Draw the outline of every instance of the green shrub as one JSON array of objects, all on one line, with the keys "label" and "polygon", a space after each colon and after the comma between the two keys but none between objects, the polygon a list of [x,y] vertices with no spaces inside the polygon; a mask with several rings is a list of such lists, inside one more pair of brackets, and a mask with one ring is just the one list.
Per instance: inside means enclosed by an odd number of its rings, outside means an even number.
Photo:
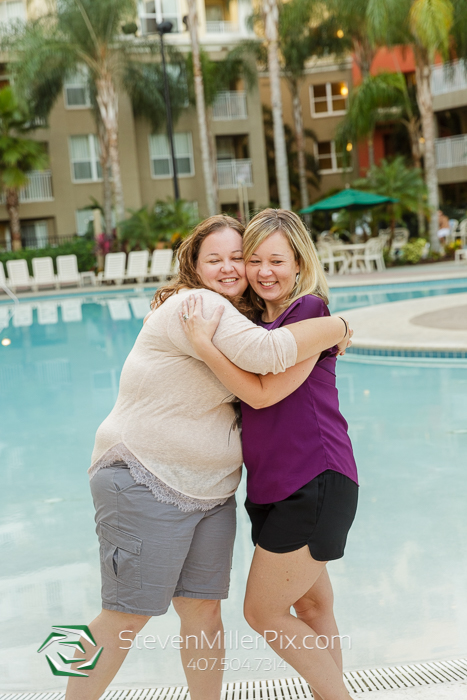
[{"label": "green shrub", "polygon": [[94,240],[84,239],[76,237],[55,247],[50,247],[38,249],[32,248],[24,248],[18,251],[8,251],[0,252],[0,261],[5,264],[8,260],[24,259],[27,261],[30,274],[32,275],[32,259],[36,257],[44,257],[48,256],[52,257],[54,261],[58,255],[64,255],[75,254],[77,257],[79,272],[90,270],[96,268],[95,245]]},{"label": "green shrub", "polygon": [[423,238],[418,238],[409,241],[402,249],[400,257],[401,261],[405,264],[415,264],[419,263],[422,257],[427,241]]}]

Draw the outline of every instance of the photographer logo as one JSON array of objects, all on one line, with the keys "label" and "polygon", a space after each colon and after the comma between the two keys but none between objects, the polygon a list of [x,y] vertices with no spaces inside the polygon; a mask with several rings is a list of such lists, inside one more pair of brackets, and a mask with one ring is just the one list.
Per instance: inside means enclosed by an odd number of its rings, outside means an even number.
[{"label": "photographer logo", "polygon": [[[93,647],[98,647],[89,628],[84,625],[66,625],[64,626],[52,626],[52,631],[39,648],[38,653],[47,650],[45,657],[53,674],[57,676],[88,677],[90,674],[83,672],[91,670],[95,667],[103,650],[103,646],[99,648],[89,660],[84,657],[85,651],[81,638],[90,643]],[[73,668],[73,664],[80,664]],[[77,656],[72,654],[79,652]]]}]

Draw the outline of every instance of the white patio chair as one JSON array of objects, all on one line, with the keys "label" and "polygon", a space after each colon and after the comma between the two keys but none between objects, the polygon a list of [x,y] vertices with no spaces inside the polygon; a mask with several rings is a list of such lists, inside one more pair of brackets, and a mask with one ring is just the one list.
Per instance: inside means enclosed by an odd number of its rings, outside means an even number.
[{"label": "white patio chair", "polygon": [[149,273],[149,277],[157,277],[166,280],[171,274],[171,270],[173,255],[173,251],[170,249],[156,249],[153,253],[151,261],[151,265]]},{"label": "white patio chair", "polygon": [[143,283],[148,275],[149,252],[147,249],[142,251],[131,251],[128,256],[127,269],[126,268],[125,280],[134,279],[139,283]]},{"label": "white patio chair", "polygon": [[370,238],[365,245],[363,253],[356,253],[353,258],[355,265],[360,267],[360,263],[364,271],[369,272],[373,272],[373,262],[375,265],[378,272],[383,271],[385,267],[383,252],[385,240],[378,238]]},{"label": "white patio chair", "polygon": [[103,272],[99,272],[97,279],[97,283],[100,284],[104,281],[107,282],[114,282],[117,284],[122,284],[125,277],[125,272],[126,252],[119,252],[117,253],[107,253],[105,260],[105,267]]},{"label": "white patio chair", "polygon": [[14,292],[19,288],[28,288],[33,289],[34,280],[30,277],[27,263],[25,259],[20,259],[18,260],[9,260],[6,264],[8,273],[9,287]]},{"label": "white patio chair", "polygon": [[76,284],[77,286],[81,286],[81,278],[78,269],[77,257],[74,253],[69,255],[61,255],[56,257],[57,267],[57,277],[60,286],[69,284],[71,285]]},{"label": "white patio chair", "polygon": [[343,252],[333,252],[333,246],[326,242],[319,241],[317,247],[318,255],[323,266],[328,265],[328,275],[334,275],[337,271],[339,274],[343,274],[348,270],[350,257]]},{"label": "white patio chair", "polygon": [[59,288],[58,279],[54,272],[53,261],[51,257],[32,258],[33,276],[33,288],[35,292],[41,287],[51,287]]},{"label": "white patio chair", "polygon": [[462,248],[467,247],[467,218],[461,221],[459,225],[459,229],[455,237],[455,239],[460,238],[462,244]]}]

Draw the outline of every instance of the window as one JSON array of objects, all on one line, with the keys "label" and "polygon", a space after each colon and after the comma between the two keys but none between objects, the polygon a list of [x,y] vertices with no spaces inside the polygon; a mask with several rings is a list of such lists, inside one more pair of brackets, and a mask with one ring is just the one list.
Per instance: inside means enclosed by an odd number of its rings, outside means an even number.
[{"label": "window", "polygon": [[310,86],[310,90],[311,112],[313,116],[318,117],[333,114],[339,115],[345,113],[347,108],[347,103],[348,87],[346,82],[328,83]]},{"label": "window", "polygon": [[[149,145],[151,165],[151,170],[153,178],[171,178],[173,175],[170,147],[167,135],[160,135],[151,135],[149,138]],[[174,146],[176,159],[177,173],[178,176],[194,176],[194,169],[192,139],[191,133],[174,133]]]},{"label": "window", "polygon": [[337,172],[341,172],[343,169],[343,157],[342,153],[336,153],[335,141],[328,141],[326,142],[321,142],[315,145],[315,157],[317,158],[319,167],[319,172],[323,174]]},{"label": "window", "polygon": [[0,2],[0,24],[5,24],[19,20],[24,21],[26,20],[26,13],[25,6],[21,0],[8,0],[5,2]]},{"label": "window", "polygon": [[65,105],[67,109],[82,108],[86,108],[91,107],[87,72],[84,68],[74,74],[67,76],[64,86],[65,96]]},{"label": "window", "polygon": [[81,210],[75,210],[76,230],[77,234],[81,236],[86,234],[88,231],[89,225],[93,220],[93,211],[90,209],[85,209]]},{"label": "window", "polygon": [[173,25],[172,32],[180,32],[184,30],[178,0],[140,0],[138,4],[139,6],[139,14],[141,25],[141,30],[143,35],[156,33],[156,26],[163,21],[170,21]]},{"label": "window", "polygon": [[72,178],[73,182],[79,182],[100,181],[102,178],[102,171],[99,159],[100,150],[97,135],[91,134],[90,135],[70,136],[70,153],[72,172]]},{"label": "window", "polygon": [[21,236],[23,247],[29,247],[38,249],[48,247],[48,226],[47,221],[33,221],[31,222],[25,222],[21,224]]}]

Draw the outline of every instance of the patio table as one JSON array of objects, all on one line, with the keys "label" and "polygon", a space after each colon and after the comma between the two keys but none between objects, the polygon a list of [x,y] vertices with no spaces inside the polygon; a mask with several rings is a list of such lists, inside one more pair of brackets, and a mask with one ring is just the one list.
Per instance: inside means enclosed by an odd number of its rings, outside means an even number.
[{"label": "patio table", "polygon": [[355,254],[358,252],[364,252],[366,244],[364,243],[360,243],[356,244],[340,244],[338,245],[330,244],[333,253],[349,253],[342,265],[338,271],[338,274],[345,274],[350,271],[350,273],[357,273],[358,269],[356,262]]}]

